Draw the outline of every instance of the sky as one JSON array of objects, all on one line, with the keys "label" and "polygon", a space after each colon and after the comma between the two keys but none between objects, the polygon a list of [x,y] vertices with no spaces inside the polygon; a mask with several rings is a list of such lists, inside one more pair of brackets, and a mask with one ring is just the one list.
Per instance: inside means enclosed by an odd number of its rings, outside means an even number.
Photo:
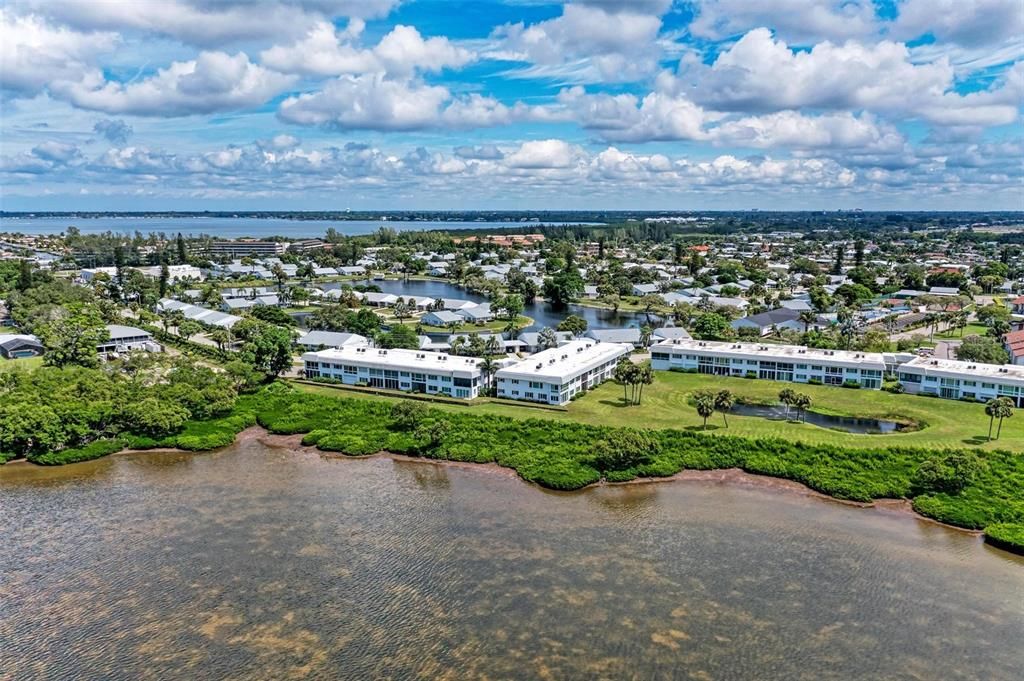
[{"label": "sky", "polygon": [[1024,210],[1024,1],[1010,0],[314,0],[19,0],[0,3],[0,209],[8,211],[73,210],[250,210],[501,209]]}]

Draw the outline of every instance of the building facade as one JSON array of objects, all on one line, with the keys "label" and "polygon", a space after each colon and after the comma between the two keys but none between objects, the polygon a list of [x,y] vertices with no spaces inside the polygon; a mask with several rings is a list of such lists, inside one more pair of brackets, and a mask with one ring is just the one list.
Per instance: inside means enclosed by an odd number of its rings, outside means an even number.
[{"label": "building facade", "polygon": [[652,345],[652,367],[658,370],[681,370],[713,375],[754,378],[801,383],[820,383],[824,385],[856,385],[869,389],[880,389],[885,369],[884,356],[880,353],[872,353],[808,348],[801,346],[740,343],[675,339]]},{"label": "building facade", "polygon": [[955,360],[934,359],[927,357],[918,357],[898,367],[898,379],[908,394],[931,395],[949,399],[970,399],[985,401],[999,397],[1009,397],[1017,407],[1024,407],[1024,367],[1013,365],[997,365]]},{"label": "building facade", "polygon": [[238,240],[234,241],[223,241],[213,242],[210,246],[210,256],[215,257],[243,257],[254,255],[262,257],[280,255],[286,252],[289,244],[284,242],[249,240]]},{"label": "building facade", "polygon": [[587,339],[568,342],[558,347],[545,350],[497,371],[495,375],[497,396],[508,399],[540,402],[562,405],[567,404],[576,394],[596,387],[613,376],[615,366],[621,357],[628,356],[633,349],[632,344],[602,343]]},{"label": "building facade", "polygon": [[395,390],[444,395],[457,398],[470,399],[478,397],[487,380],[479,366],[482,360],[475,357],[451,356],[441,353],[402,349],[382,349],[353,346],[347,346],[303,354],[306,378],[331,378],[349,385],[360,385]]}]

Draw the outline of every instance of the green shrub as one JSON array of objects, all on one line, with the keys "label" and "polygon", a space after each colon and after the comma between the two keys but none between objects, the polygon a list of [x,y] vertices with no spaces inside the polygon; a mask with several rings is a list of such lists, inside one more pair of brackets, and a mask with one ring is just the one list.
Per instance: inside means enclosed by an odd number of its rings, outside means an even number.
[{"label": "green shrub", "polygon": [[985,537],[988,542],[996,546],[1019,554],[1024,555],[1024,524],[1010,523],[996,523],[985,527]]},{"label": "green shrub", "polygon": [[124,448],[124,442],[115,439],[97,440],[80,448],[71,448],[43,454],[33,454],[28,456],[28,460],[39,465],[61,465],[92,460],[118,452]]}]

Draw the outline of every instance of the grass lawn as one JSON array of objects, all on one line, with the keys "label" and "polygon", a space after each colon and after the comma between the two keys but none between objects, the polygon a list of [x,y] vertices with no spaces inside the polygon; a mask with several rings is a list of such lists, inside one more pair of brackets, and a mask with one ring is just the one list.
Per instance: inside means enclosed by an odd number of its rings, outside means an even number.
[{"label": "grass lawn", "polygon": [[[468,408],[471,413],[495,413],[517,418],[537,418],[575,421],[595,425],[658,428],[699,429],[702,421],[687,401],[694,390],[728,388],[738,397],[754,401],[774,401],[782,388],[789,387],[813,397],[812,409],[839,415],[882,418],[909,419],[924,425],[919,431],[881,435],[852,434],[803,423],[789,423],[748,416],[729,415],[729,429],[724,427],[720,413],[709,419],[707,435],[726,434],[753,437],[777,437],[814,443],[856,447],[877,445],[940,448],[971,446],[1024,452],[1024,412],[1004,421],[1001,440],[991,443],[985,442],[989,422],[982,405],[935,398],[891,394],[886,392],[720,377],[672,372],[657,372],[654,385],[645,388],[641,406],[624,407],[622,401],[622,387],[610,381],[570,404],[567,411],[562,412],[484,402]],[[300,385],[301,390],[336,396],[392,401],[400,398],[364,395],[323,386]],[[439,408],[466,411],[466,406],[431,405]]]},{"label": "grass lawn", "polygon": [[989,327],[975,323],[970,323],[963,329],[963,333],[958,329],[949,329],[935,334],[934,338],[946,340],[957,340],[970,335],[986,336]]},{"label": "grass lawn", "polygon": [[0,326],[0,335],[9,334],[14,334],[19,332],[15,328],[7,326]]},{"label": "grass lawn", "polygon": [[33,370],[38,367],[42,366],[43,361],[43,357],[30,357],[32,358],[12,359],[0,359],[0,373],[8,372],[20,368],[27,370]]}]

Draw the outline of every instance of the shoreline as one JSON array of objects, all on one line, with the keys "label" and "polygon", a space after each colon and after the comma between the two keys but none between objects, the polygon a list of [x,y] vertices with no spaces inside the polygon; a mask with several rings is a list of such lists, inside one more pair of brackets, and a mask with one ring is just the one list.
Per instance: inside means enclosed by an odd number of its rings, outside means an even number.
[{"label": "shoreline", "polygon": [[[677,482],[727,485],[784,494],[795,494],[855,508],[874,510],[915,519],[977,537],[984,537],[984,531],[956,526],[923,515],[914,510],[909,500],[885,498],[864,502],[836,498],[789,479],[751,473],[735,468],[702,470],[687,469],[666,477],[649,477],[620,482],[599,481],[571,491],[548,489],[522,478],[515,469],[505,467],[493,462],[479,463],[403,455],[384,450],[366,455],[350,455],[320,450],[314,445],[300,444],[305,434],[280,435],[272,433],[257,424],[239,432],[231,446],[254,442],[276,449],[284,449],[295,453],[314,454],[320,457],[345,460],[383,458],[395,461],[452,467],[470,470],[483,470],[517,480],[547,493],[558,494],[573,494],[600,487],[619,487]],[[126,449],[108,456],[157,453],[186,454],[193,455],[216,452],[226,448],[202,451],[193,451],[174,448],[155,448],[151,449]],[[5,464],[47,468],[22,459]],[[1008,548],[996,547],[1012,553]]]}]

